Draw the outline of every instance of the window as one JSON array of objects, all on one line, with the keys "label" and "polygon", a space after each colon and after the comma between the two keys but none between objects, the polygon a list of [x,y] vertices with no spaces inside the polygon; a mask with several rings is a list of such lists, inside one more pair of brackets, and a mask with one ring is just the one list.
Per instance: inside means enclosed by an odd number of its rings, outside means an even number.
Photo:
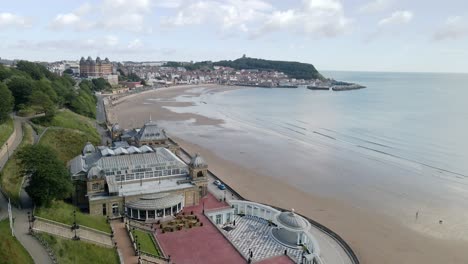
[{"label": "window", "polygon": [[214,222],[218,225],[221,225],[222,223],[222,215],[221,214],[217,214],[216,217],[216,222]]},{"label": "window", "polygon": [[134,174],[127,174],[126,177],[127,182],[129,180],[134,180]]},{"label": "window", "polygon": [[231,213],[227,213],[226,218],[226,222],[231,222]]},{"label": "window", "polygon": [[92,190],[95,191],[99,190],[100,188],[100,184],[98,183],[93,183],[92,186]]},{"label": "window", "polygon": [[155,211],[153,210],[149,210],[148,213],[148,219],[155,219]]},{"label": "window", "polygon": [[103,215],[107,215],[106,204],[102,204],[102,213]]},{"label": "window", "polygon": [[146,210],[139,210],[139,219],[146,219]]},{"label": "window", "polygon": [[163,209],[158,209],[156,212],[157,217],[163,217]]},{"label": "window", "polygon": [[117,203],[113,203],[115,204],[112,204],[112,213],[114,216],[118,216],[119,214],[119,207]]}]

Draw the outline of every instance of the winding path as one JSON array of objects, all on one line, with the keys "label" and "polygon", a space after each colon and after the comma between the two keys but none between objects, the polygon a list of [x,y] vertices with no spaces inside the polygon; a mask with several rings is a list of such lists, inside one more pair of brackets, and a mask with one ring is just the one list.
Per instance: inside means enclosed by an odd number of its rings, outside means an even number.
[{"label": "winding path", "polygon": [[[35,263],[44,264],[52,263],[47,252],[37,240],[29,234],[29,225],[27,211],[32,212],[33,204],[30,198],[24,190],[24,186],[23,184],[20,197],[20,202],[22,206],[22,209],[12,207],[14,222],[14,229],[16,237],[29,253],[35,262]],[[16,135],[13,146],[9,146],[9,153],[11,157],[20,144],[23,138],[23,132],[22,127],[23,123],[29,122],[30,118],[26,118],[15,116],[13,116],[14,120],[14,124],[16,131]],[[8,202],[4,196],[0,194],[0,219],[6,216],[7,212],[7,204]],[[3,168],[8,159],[7,154],[0,158],[0,168]]]}]

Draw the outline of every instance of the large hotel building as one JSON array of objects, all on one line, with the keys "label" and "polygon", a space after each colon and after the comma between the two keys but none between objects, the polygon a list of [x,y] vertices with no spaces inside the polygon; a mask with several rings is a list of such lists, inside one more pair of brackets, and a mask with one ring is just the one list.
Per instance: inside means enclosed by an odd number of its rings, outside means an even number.
[{"label": "large hotel building", "polygon": [[98,57],[94,61],[90,56],[86,59],[83,57],[81,58],[80,63],[80,76],[83,77],[89,78],[90,77],[106,77],[110,75],[112,75],[113,70],[112,63],[108,60],[110,59],[106,58],[102,60]]}]

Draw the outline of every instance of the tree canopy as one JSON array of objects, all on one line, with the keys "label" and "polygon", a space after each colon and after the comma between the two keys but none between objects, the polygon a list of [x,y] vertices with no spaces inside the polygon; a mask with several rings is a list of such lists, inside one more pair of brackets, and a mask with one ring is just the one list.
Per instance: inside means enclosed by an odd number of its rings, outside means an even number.
[{"label": "tree canopy", "polygon": [[230,67],[236,69],[249,69],[270,70],[274,70],[279,72],[283,72],[292,78],[303,79],[323,79],[323,77],[316,69],[312,64],[302,63],[298,62],[280,61],[267,60],[261,59],[251,58],[243,56],[242,58],[237,59],[233,61],[221,61],[213,63],[217,66],[221,66]]},{"label": "tree canopy", "polygon": [[24,146],[18,153],[18,157],[20,161],[23,173],[31,176],[31,180],[25,190],[37,205],[49,206],[53,200],[62,199],[69,197],[73,189],[69,173],[66,167],[58,158],[54,150],[49,147],[41,145]]},{"label": "tree canopy", "polygon": [[67,73],[63,76],[59,76],[49,71],[43,65],[26,61],[18,61],[16,68],[5,67],[0,64],[0,81],[3,81],[11,92],[14,98],[14,109],[20,111],[20,115],[23,110],[30,112],[43,112],[49,117],[53,117],[56,109],[63,107],[68,107],[73,111],[93,118],[95,117],[96,99],[94,98],[93,91],[109,85],[104,79],[98,80],[96,85],[90,81],[86,80],[87,85],[75,87],[75,82]]},{"label": "tree canopy", "polygon": [[14,97],[13,97],[11,92],[6,85],[0,82],[0,97],[2,101],[2,103],[0,103],[0,124],[6,121],[10,112],[13,110],[14,102]]}]

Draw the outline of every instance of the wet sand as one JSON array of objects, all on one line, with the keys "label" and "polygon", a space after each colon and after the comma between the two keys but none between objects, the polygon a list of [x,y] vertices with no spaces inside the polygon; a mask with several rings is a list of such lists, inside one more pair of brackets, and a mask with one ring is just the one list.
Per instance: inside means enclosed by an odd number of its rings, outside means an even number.
[{"label": "wet sand", "polygon": [[[386,209],[382,207],[378,212],[365,207],[358,207],[351,201],[343,199],[334,194],[323,195],[312,192],[307,192],[297,187],[297,183],[291,182],[289,177],[278,178],[266,173],[261,164],[253,164],[247,166],[235,159],[227,159],[231,146],[220,146],[216,151],[210,150],[198,143],[200,140],[191,140],[190,137],[175,138],[169,129],[168,133],[183,147],[193,153],[200,152],[208,162],[211,170],[227,183],[248,199],[287,208],[291,207],[309,217],[327,226],[342,236],[352,247],[362,263],[468,263],[468,255],[465,251],[468,247],[468,242],[464,241],[434,236],[430,230],[436,229],[438,224],[426,225],[418,231],[417,221],[413,218],[404,221],[415,221],[414,228],[410,228],[413,224],[404,224],[400,221],[394,220],[399,216],[393,217],[380,213]],[[223,119],[211,119],[197,113],[178,113],[170,111],[164,107],[190,107],[191,103],[174,101],[176,96],[188,96],[192,97],[200,95],[201,91],[195,91],[191,88],[172,88],[163,90],[154,91],[128,98],[110,109],[111,113],[110,120],[118,120],[123,128],[138,127],[148,120],[150,112],[152,120],[157,120],[163,123],[171,122],[182,129],[190,129],[190,125],[210,129],[210,127],[217,126],[218,131],[222,130]],[[211,92],[225,91],[234,88],[225,88],[210,86]],[[230,133],[224,133],[219,136],[229,137]],[[280,162],[271,159],[271,163]],[[424,221],[422,215],[418,221]],[[208,136],[199,134],[200,138]],[[310,165],[320,166],[320,163]],[[221,154],[225,151],[226,155]]]}]

